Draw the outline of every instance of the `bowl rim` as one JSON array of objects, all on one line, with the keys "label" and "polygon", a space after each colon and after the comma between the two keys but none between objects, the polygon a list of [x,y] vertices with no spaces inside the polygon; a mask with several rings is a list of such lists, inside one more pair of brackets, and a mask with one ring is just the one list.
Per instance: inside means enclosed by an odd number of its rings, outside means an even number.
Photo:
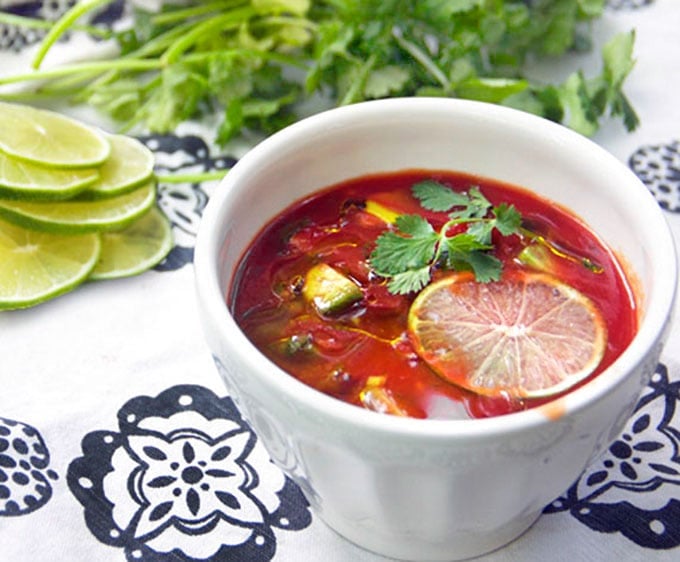
[{"label": "bowl rim", "polygon": [[646,303],[646,315],[629,347],[606,369],[591,381],[561,397],[560,418],[566,418],[599,402],[634,369],[645,361],[651,347],[657,346],[667,332],[676,296],[678,276],[677,256],[671,231],[661,209],[644,184],[618,159],[593,141],[561,125],[522,111],[489,103],[448,98],[419,97],[375,100],[327,110],[305,118],[268,137],[245,153],[216,188],[204,211],[195,244],[194,273],[197,297],[203,304],[201,314],[209,315],[211,325],[220,327],[232,353],[238,354],[242,364],[258,373],[274,393],[287,395],[300,408],[315,412],[334,422],[388,434],[436,439],[452,437],[473,438],[518,432],[553,420],[540,407],[501,416],[475,419],[416,419],[377,414],[326,395],[299,381],[266,358],[246,337],[235,322],[221,290],[218,275],[218,258],[222,242],[219,238],[221,217],[247,184],[248,174],[283,146],[289,146],[300,138],[338,127],[341,122],[365,119],[377,115],[389,115],[395,112],[437,111],[475,113],[500,122],[506,127],[522,129],[538,136],[549,135],[558,139],[561,145],[579,146],[592,152],[593,157],[627,174],[630,181],[629,192],[641,209],[659,217],[651,226],[658,233],[654,253],[669,255],[668,263],[653,262],[653,275],[658,288]]}]

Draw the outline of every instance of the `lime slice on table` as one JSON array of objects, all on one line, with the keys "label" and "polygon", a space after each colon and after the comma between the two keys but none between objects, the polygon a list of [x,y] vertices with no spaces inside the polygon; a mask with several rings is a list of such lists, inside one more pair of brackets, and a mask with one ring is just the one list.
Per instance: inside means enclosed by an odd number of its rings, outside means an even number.
[{"label": "lime slice on table", "polygon": [[173,238],[170,223],[159,208],[155,207],[123,230],[101,233],[102,249],[96,266],[90,275],[90,279],[96,280],[111,279],[136,275],[151,268],[160,262],[169,252],[173,245]]},{"label": "lime slice on table", "polygon": [[0,195],[11,198],[53,200],[66,199],[72,197],[95,182],[100,177],[96,168],[73,169],[57,169],[40,166],[8,156],[0,151]]},{"label": "lime slice on table", "polygon": [[85,280],[93,269],[98,259],[101,245],[99,234],[69,235],[39,232],[8,223],[0,221],[0,306],[0,310],[23,308],[32,306],[69,291]]},{"label": "lime slice on table", "polygon": [[54,112],[14,103],[0,102],[0,151],[19,159],[47,167],[62,168],[90,168],[102,164],[108,157],[111,149],[109,142],[102,133],[77,121]]},{"label": "lime slice on table", "polygon": [[566,390],[584,379],[596,369],[604,354],[607,337],[605,324],[600,312],[592,301],[580,292],[549,275],[540,273],[516,273],[497,282],[479,283],[469,274],[454,274],[431,284],[416,297],[409,311],[408,327],[418,354],[443,379],[479,394],[534,398],[550,396]]},{"label": "lime slice on table", "polygon": [[133,189],[151,178],[154,168],[154,155],[146,146],[136,139],[122,135],[108,135],[108,139],[111,146],[111,152],[108,158],[99,169],[100,179],[90,186],[81,196],[90,198],[102,198],[119,195]]},{"label": "lime slice on table", "polygon": [[155,183],[149,182],[129,193],[100,200],[71,200],[55,202],[20,201],[0,200],[0,217],[25,227],[51,232],[58,232],[70,234],[120,229],[128,225],[151,208],[155,202]]}]

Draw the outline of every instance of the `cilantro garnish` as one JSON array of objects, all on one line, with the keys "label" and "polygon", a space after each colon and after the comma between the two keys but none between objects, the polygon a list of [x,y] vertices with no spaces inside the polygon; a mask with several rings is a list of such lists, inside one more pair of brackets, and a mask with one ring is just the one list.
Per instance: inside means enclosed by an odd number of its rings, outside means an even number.
[{"label": "cilantro garnish", "polygon": [[[375,247],[370,257],[370,264],[376,274],[389,279],[388,290],[395,294],[405,294],[419,291],[430,282],[433,268],[438,267],[453,270],[467,270],[473,272],[477,281],[484,282],[499,280],[502,268],[501,261],[488,252],[493,249],[492,232],[496,229],[503,237],[520,232],[521,216],[514,206],[503,203],[494,207],[475,185],[465,193],[460,193],[434,180],[426,180],[412,185],[412,192],[424,209],[448,213],[449,220],[437,231],[421,215],[402,215],[397,218],[393,229],[387,230],[377,238]],[[450,234],[453,226],[466,224],[466,231]]]}]

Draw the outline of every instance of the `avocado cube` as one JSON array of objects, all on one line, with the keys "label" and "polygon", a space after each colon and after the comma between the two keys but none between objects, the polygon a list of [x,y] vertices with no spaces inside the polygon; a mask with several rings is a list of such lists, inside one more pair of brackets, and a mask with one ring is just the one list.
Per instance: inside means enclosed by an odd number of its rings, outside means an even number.
[{"label": "avocado cube", "polygon": [[362,299],[363,294],[359,286],[350,279],[332,267],[324,263],[320,263],[315,265],[307,272],[302,292],[304,298],[314,306],[318,313],[324,315],[340,313],[356,302]]}]

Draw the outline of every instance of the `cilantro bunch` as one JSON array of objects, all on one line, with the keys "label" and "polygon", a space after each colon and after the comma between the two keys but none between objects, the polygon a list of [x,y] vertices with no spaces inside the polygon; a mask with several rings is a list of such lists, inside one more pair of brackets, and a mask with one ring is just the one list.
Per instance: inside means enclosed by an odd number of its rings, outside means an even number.
[{"label": "cilantro bunch", "polygon": [[[40,80],[41,84],[34,92],[4,95],[0,98],[65,98],[72,102],[92,105],[122,123],[122,130],[141,128],[160,133],[168,132],[184,121],[217,115],[216,142],[222,145],[246,128],[270,133],[296,120],[290,106],[304,95],[301,83],[285,75],[289,69],[305,70],[307,63],[305,47],[313,40],[315,25],[306,15],[310,0],[224,0],[164,2],[157,13],[133,5],[129,27],[108,37],[118,44],[119,56],[110,60],[85,61],[46,69],[40,68],[46,53],[63,34],[73,29],[75,20],[113,0],[81,0],[55,24],[45,38],[33,62],[34,72],[0,79],[0,85]],[[7,23],[18,24],[22,19],[14,16]],[[34,20],[24,19],[26,25],[33,26]]]},{"label": "cilantro bunch", "polygon": [[588,23],[601,16],[606,0],[327,0],[313,3],[312,17],[319,22],[313,45],[312,68],[307,75],[306,86],[309,91],[329,89],[341,105],[380,97],[421,95],[455,97],[508,105],[563,123],[586,135],[594,134],[606,114],[621,117],[628,131],[637,127],[638,119],[621,87],[632,67],[634,32],[616,36],[602,49],[603,67],[600,75],[588,79],[581,71],[568,76],[562,84],[541,84],[527,78],[527,69],[536,58],[557,58],[570,51],[585,51],[591,48]]},{"label": "cilantro bunch", "polygon": [[[388,290],[395,294],[406,294],[419,291],[429,283],[435,267],[451,270],[472,270],[478,282],[488,282],[500,279],[502,262],[488,251],[493,249],[492,234],[495,229],[504,236],[520,233],[521,216],[514,206],[503,203],[494,207],[474,185],[467,193],[459,193],[433,180],[427,180],[414,184],[411,190],[424,209],[448,213],[448,219],[438,231],[421,215],[402,215],[397,218],[393,229],[386,231],[377,238],[375,247],[370,257],[370,264],[375,273],[388,279]],[[455,229],[459,225],[466,225],[464,230]]]},{"label": "cilantro bunch", "polygon": [[[532,61],[590,49],[589,23],[600,17],[606,0],[189,0],[163,2],[159,12],[133,9],[129,29],[107,33],[80,23],[84,16],[113,0],[81,0],[49,30],[36,58],[33,72],[0,79],[0,85],[38,80],[40,85],[33,93],[0,94],[1,99],[61,98],[94,106],[121,122],[123,131],[141,127],[156,132],[168,132],[185,120],[217,117],[216,140],[221,145],[247,130],[268,134],[296,120],[318,94],[338,105],[383,97],[421,95],[457,97],[507,105],[531,112],[565,124],[586,135],[593,135],[606,115],[620,117],[629,131],[637,126],[637,116],[621,88],[633,65],[634,32],[615,36],[602,50],[602,72],[593,78],[576,71],[560,84],[544,84],[527,78]],[[66,32],[84,32],[113,39],[118,44],[119,56],[110,60],[87,61],[46,69],[39,68],[50,47]],[[0,23],[38,27],[38,21],[0,13]]]}]

